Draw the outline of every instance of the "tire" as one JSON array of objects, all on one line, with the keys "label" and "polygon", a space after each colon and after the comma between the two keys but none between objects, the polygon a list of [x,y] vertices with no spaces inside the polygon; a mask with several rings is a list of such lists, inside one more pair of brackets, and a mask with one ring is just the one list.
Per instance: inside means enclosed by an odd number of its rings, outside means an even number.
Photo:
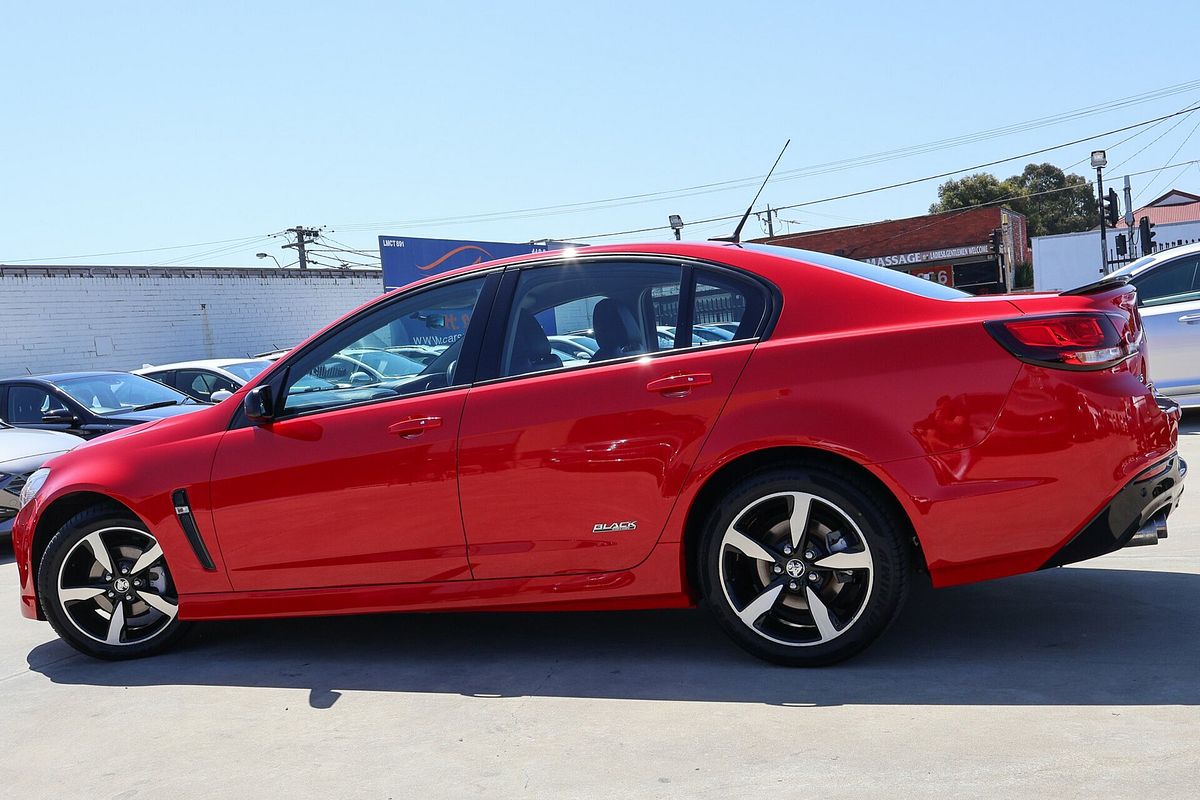
[{"label": "tire", "polygon": [[[119,660],[149,656],[166,650],[184,636],[191,625],[178,619],[178,594],[158,542],[141,521],[118,510],[98,506],[75,515],[50,539],[38,569],[38,591],[43,613],[59,637],[78,651],[100,659]],[[104,551],[98,555],[95,546]]]},{"label": "tire", "polygon": [[[766,470],[747,476],[727,492],[708,518],[698,550],[700,587],[704,601],[728,635],[741,647],[764,660],[787,666],[826,666],[858,654],[882,634],[899,613],[908,594],[913,558],[907,542],[907,528],[875,490],[837,468],[816,465]],[[798,541],[792,529],[803,532]]]}]

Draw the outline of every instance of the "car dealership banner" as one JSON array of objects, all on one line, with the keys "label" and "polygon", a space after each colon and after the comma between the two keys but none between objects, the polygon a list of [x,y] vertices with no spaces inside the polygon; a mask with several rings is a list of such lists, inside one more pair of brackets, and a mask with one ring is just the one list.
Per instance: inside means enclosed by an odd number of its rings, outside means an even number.
[{"label": "car dealership banner", "polygon": [[[414,237],[380,236],[379,245],[385,291],[390,291],[426,277],[462,267],[502,258],[561,249],[577,245],[565,242],[514,243],[482,241],[434,239]],[[430,331],[412,320],[403,320],[408,342],[419,344],[450,344],[462,335],[471,314],[470,308],[444,310],[447,319],[456,322],[452,330]],[[547,334],[556,332],[554,312],[551,310],[537,316]]]},{"label": "car dealership banner", "polygon": [[408,284],[421,278],[458,268],[496,259],[560,249],[573,245],[563,242],[516,243],[481,241],[436,239],[413,237],[380,236],[379,249],[382,265],[384,289],[388,291]]}]

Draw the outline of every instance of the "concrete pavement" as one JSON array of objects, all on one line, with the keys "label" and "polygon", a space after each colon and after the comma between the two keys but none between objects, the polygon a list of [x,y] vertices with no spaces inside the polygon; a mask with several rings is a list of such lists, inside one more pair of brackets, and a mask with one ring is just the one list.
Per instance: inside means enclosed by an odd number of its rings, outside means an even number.
[{"label": "concrete pavement", "polygon": [[[845,665],[821,670],[790,670],[762,664],[730,645],[703,612],[409,615],[200,625],[178,650],[160,658],[113,664],[86,659],[56,640],[47,625],[19,618],[11,550],[0,555],[0,797],[215,798],[704,797],[758,796],[795,797],[1193,797],[1200,768],[1200,474],[1195,472],[1167,541],[1054,571],[915,596],[897,625],[865,654]],[[1200,414],[1187,417],[1180,450],[1200,470]]]}]

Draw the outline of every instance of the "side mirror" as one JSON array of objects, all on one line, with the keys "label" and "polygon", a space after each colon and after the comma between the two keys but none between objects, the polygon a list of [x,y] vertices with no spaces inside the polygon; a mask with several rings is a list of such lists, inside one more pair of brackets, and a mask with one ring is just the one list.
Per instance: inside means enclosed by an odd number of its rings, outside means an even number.
[{"label": "side mirror", "polygon": [[213,392],[210,396],[210,402],[215,403],[221,402],[233,396],[233,393],[227,390],[220,390]]},{"label": "side mirror", "polygon": [[77,425],[81,420],[68,409],[62,408],[49,410],[42,415],[42,422],[48,424],[62,424]]},{"label": "side mirror", "polygon": [[273,418],[275,411],[270,385],[263,385],[255,388],[246,395],[243,405],[245,415],[252,423],[261,424],[268,422]]}]

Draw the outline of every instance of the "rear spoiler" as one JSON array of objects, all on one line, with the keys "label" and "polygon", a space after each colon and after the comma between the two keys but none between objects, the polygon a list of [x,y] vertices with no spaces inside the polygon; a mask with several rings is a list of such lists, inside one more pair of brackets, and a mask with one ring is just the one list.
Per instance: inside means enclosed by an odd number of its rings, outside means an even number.
[{"label": "rear spoiler", "polygon": [[1107,276],[1095,282],[1091,283],[1069,290],[1060,293],[1061,296],[1075,296],[1095,294],[1114,289],[1127,284],[1129,280],[1128,276],[1122,275],[1120,276]]}]

